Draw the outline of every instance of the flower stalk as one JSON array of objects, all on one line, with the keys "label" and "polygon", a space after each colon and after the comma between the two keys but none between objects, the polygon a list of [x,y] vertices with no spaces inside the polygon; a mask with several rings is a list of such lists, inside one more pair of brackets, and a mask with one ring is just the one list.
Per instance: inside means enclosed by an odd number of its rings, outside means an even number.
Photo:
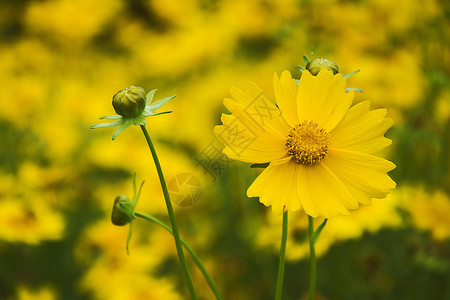
[{"label": "flower stalk", "polygon": [[[190,253],[195,263],[202,273],[209,286],[211,290],[214,294],[217,300],[224,300],[220,293],[214,281],[195,252],[187,243],[184,239],[180,238],[180,240],[185,249]],[[164,223],[155,217],[146,215],[138,212],[133,213],[135,216],[151,222],[153,222],[161,226],[166,230],[173,235],[172,229]]]},{"label": "flower stalk", "polygon": [[309,296],[309,300],[315,300],[316,274],[316,263],[315,248],[315,244],[319,238],[320,234],[325,226],[327,221],[326,218],[320,226],[314,232],[314,218],[308,215],[308,233],[310,245],[310,281]]},{"label": "flower stalk", "polygon": [[280,249],[279,264],[277,280],[276,288],[276,292],[275,299],[277,300],[281,300],[283,285],[284,278],[285,262],[286,244],[287,240],[288,222],[288,213],[287,211],[283,213],[282,229],[282,233]]},{"label": "flower stalk", "polygon": [[161,184],[168,213],[173,232],[173,234],[176,246],[177,252],[184,276],[187,284],[190,296],[192,300],[197,299],[197,297],[194,286],[192,281],[184,254],[182,244],[177,226],[173,209],[167,187],[161,166],[153,144],[148,132],[144,125],[140,125],[145,137],[153,158]]}]

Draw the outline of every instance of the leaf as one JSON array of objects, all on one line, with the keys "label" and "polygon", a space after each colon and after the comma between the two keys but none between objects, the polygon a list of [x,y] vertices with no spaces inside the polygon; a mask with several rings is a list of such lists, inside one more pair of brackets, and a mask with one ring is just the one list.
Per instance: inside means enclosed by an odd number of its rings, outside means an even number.
[{"label": "leaf", "polygon": [[305,55],[303,55],[303,59],[306,66],[310,61],[310,59]]},{"label": "leaf", "polygon": [[359,72],[361,70],[359,69],[357,70],[342,76],[346,79],[348,79],[353,75]]},{"label": "leaf", "polygon": [[162,99],[150,104],[148,107],[151,112],[153,112],[160,108],[164,105],[170,100],[176,97],[176,95],[174,95]]},{"label": "leaf", "polygon": [[133,221],[131,221],[129,225],[129,229],[127,238],[126,247],[127,255],[129,255],[129,244],[131,239],[132,233],[132,229]]},{"label": "leaf", "polygon": [[119,115],[106,115],[108,116],[103,116],[98,119],[106,119],[115,120],[120,119],[123,117]]},{"label": "leaf", "polygon": [[165,114],[171,113],[174,111],[162,111],[164,112],[152,113],[152,116],[160,115]]},{"label": "leaf", "polygon": [[116,140],[115,139],[121,132],[125,130],[133,124],[129,122],[123,122],[120,126],[120,127],[116,129],[113,133],[112,140]]},{"label": "leaf", "polygon": [[156,89],[155,89],[151,91],[146,95],[146,106],[150,104],[156,91],[158,90]]},{"label": "leaf", "polygon": [[118,126],[123,124],[123,120],[121,119],[116,121],[108,123],[103,123],[95,124],[90,126],[90,129],[102,128],[107,127],[113,127]]},{"label": "leaf", "polygon": [[270,164],[268,163],[254,163],[256,164],[252,164],[251,163],[250,168],[265,168]]},{"label": "leaf", "polygon": [[346,92],[350,92],[348,91],[353,90],[356,92],[362,92],[360,93],[364,92],[364,90],[359,88],[355,88],[349,87],[350,88],[346,88]]},{"label": "leaf", "polygon": [[328,219],[325,219],[318,227],[314,232],[312,235],[311,240],[311,241],[314,245],[317,241],[322,231],[326,224]]}]

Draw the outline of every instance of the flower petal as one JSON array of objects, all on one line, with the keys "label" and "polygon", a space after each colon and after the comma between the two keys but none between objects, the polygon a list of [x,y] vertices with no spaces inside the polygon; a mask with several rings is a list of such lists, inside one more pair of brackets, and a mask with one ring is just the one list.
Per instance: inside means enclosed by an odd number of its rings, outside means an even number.
[{"label": "flower petal", "polygon": [[384,198],[391,190],[395,188],[396,184],[386,173],[395,168],[395,164],[389,161],[372,155],[345,150],[329,149],[327,158],[321,162],[334,172],[339,179],[344,183],[360,203],[366,204],[370,203],[370,198]]},{"label": "flower petal", "polygon": [[313,76],[308,70],[303,72],[299,82],[299,88],[297,96],[297,108],[299,121],[301,122],[305,120],[309,121],[313,121],[317,123],[329,133],[342,119],[350,107],[354,96],[354,90],[346,93],[345,89],[347,80],[339,73],[333,76],[333,72],[326,69],[322,69],[317,76]]},{"label": "flower petal", "polygon": [[232,112],[233,106],[237,104],[242,107],[244,111],[253,122],[263,129],[268,126],[284,134],[290,127],[283,118],[279,109],[276,105],[273,100],[268,97],[256,84],[249,82],[246,87],[245,92],[235,87],[231,87],[230,92],[232,98],[226,98],[224,101],[224,105]]},{"label": "flower petal", "polygon": [[267,206],[271,205],[274,213],[279,215],[283,213],[283,211],[295,211],[301,209],[301,204],[298,196],[296,183],[297,181],[297,170],[299,165],[291,160],[288,162],[283,164],[273,165],[271,164],[259,175],[248,189],[247,194],[248,197],[260,197],[260,202]]},{"label": "flower petal", "polygon": [[243,107],[233,107],[234,114],[230,115],[222,114],[222,121],[223,125],[215,126],[214,133],[219,140],[225,145],[224,153],[229,157],[236,160],[252,163],[263,163],[282,158],[287,154],[284,137],[277,131],[269,127],[263,130],[252,121],[243,111]]},{"label": "flower petal", "polygon": [[340,214],[349,215],[348,209],[356,209],[358,206],[358,202],[346,187],[342,181],[326,166],[321,163],[315,164],[317,165],[309,166],[299,165],[297,181],[298,192],[300,200],[306,213],[313,217],[322,216],[326,218],[334,217]]},{"label": "flower petal", "polygon": [[380,109],[369,111],[370,103],[369,101],[364,101],[350,108],[342,120],[331,133],[329,148],[344,149],[357,152],[361,152],[369,154],[375,154],[391,144],[391,140],[384,137],[385,132],[392,126],[393,122],[391,118],[385,118],[387,111],[384,109]]},{"label": "flower petal", "polygon": [[289,71],[283,71],[280,79],[275,72],[273,78],[274,90],[277,103],[282,114],[284,118],[291,127],[299,123],[297,112],[297,99],[298,85],[295,79],[293,79]]}]

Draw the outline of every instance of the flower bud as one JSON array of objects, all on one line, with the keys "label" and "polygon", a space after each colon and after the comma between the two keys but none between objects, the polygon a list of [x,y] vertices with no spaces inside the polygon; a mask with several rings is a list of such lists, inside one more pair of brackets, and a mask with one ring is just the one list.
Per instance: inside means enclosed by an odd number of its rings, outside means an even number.
[{"label": "flower bud", "polygon": [[123,89],[115,94],[113,98],[112,104],[116,113],[124,117],[129,118],[133,118],[138,116],[144,111],[146,103],[145,90],[140,87],[130,86],[129,88]]},{"label": "flower bud", "polygon": [[121,226],[128,224],[134,217],[133,216],[133,210],[131,202],[127,197],[123,195],[118,195],[115,200],[112,211],[111,220],[114,225]]},{"label": "flower bud", "polygon": [[306,68],[312,75],[316,76],[322,68],[326,68],[332,71],[334,75],[335,74],[339,73],[339,69],[336,63],[323,58],[316,58],[307,63]]}]

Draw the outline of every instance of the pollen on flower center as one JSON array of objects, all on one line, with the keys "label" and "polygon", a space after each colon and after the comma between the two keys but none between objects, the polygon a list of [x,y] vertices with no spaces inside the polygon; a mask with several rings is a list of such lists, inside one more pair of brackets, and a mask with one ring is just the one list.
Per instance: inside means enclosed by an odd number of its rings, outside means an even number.
[{"label": "pollen on flower center", "polygon": [[289,133],[286,140],[286,146],[288,150],[288,154],[294,158],[299,163],[306,165],[313,165],[319,162],[327,156],[330,134],[318,126],[318,124],[312,121],[303,121],[302,123],[294,126]]}]

